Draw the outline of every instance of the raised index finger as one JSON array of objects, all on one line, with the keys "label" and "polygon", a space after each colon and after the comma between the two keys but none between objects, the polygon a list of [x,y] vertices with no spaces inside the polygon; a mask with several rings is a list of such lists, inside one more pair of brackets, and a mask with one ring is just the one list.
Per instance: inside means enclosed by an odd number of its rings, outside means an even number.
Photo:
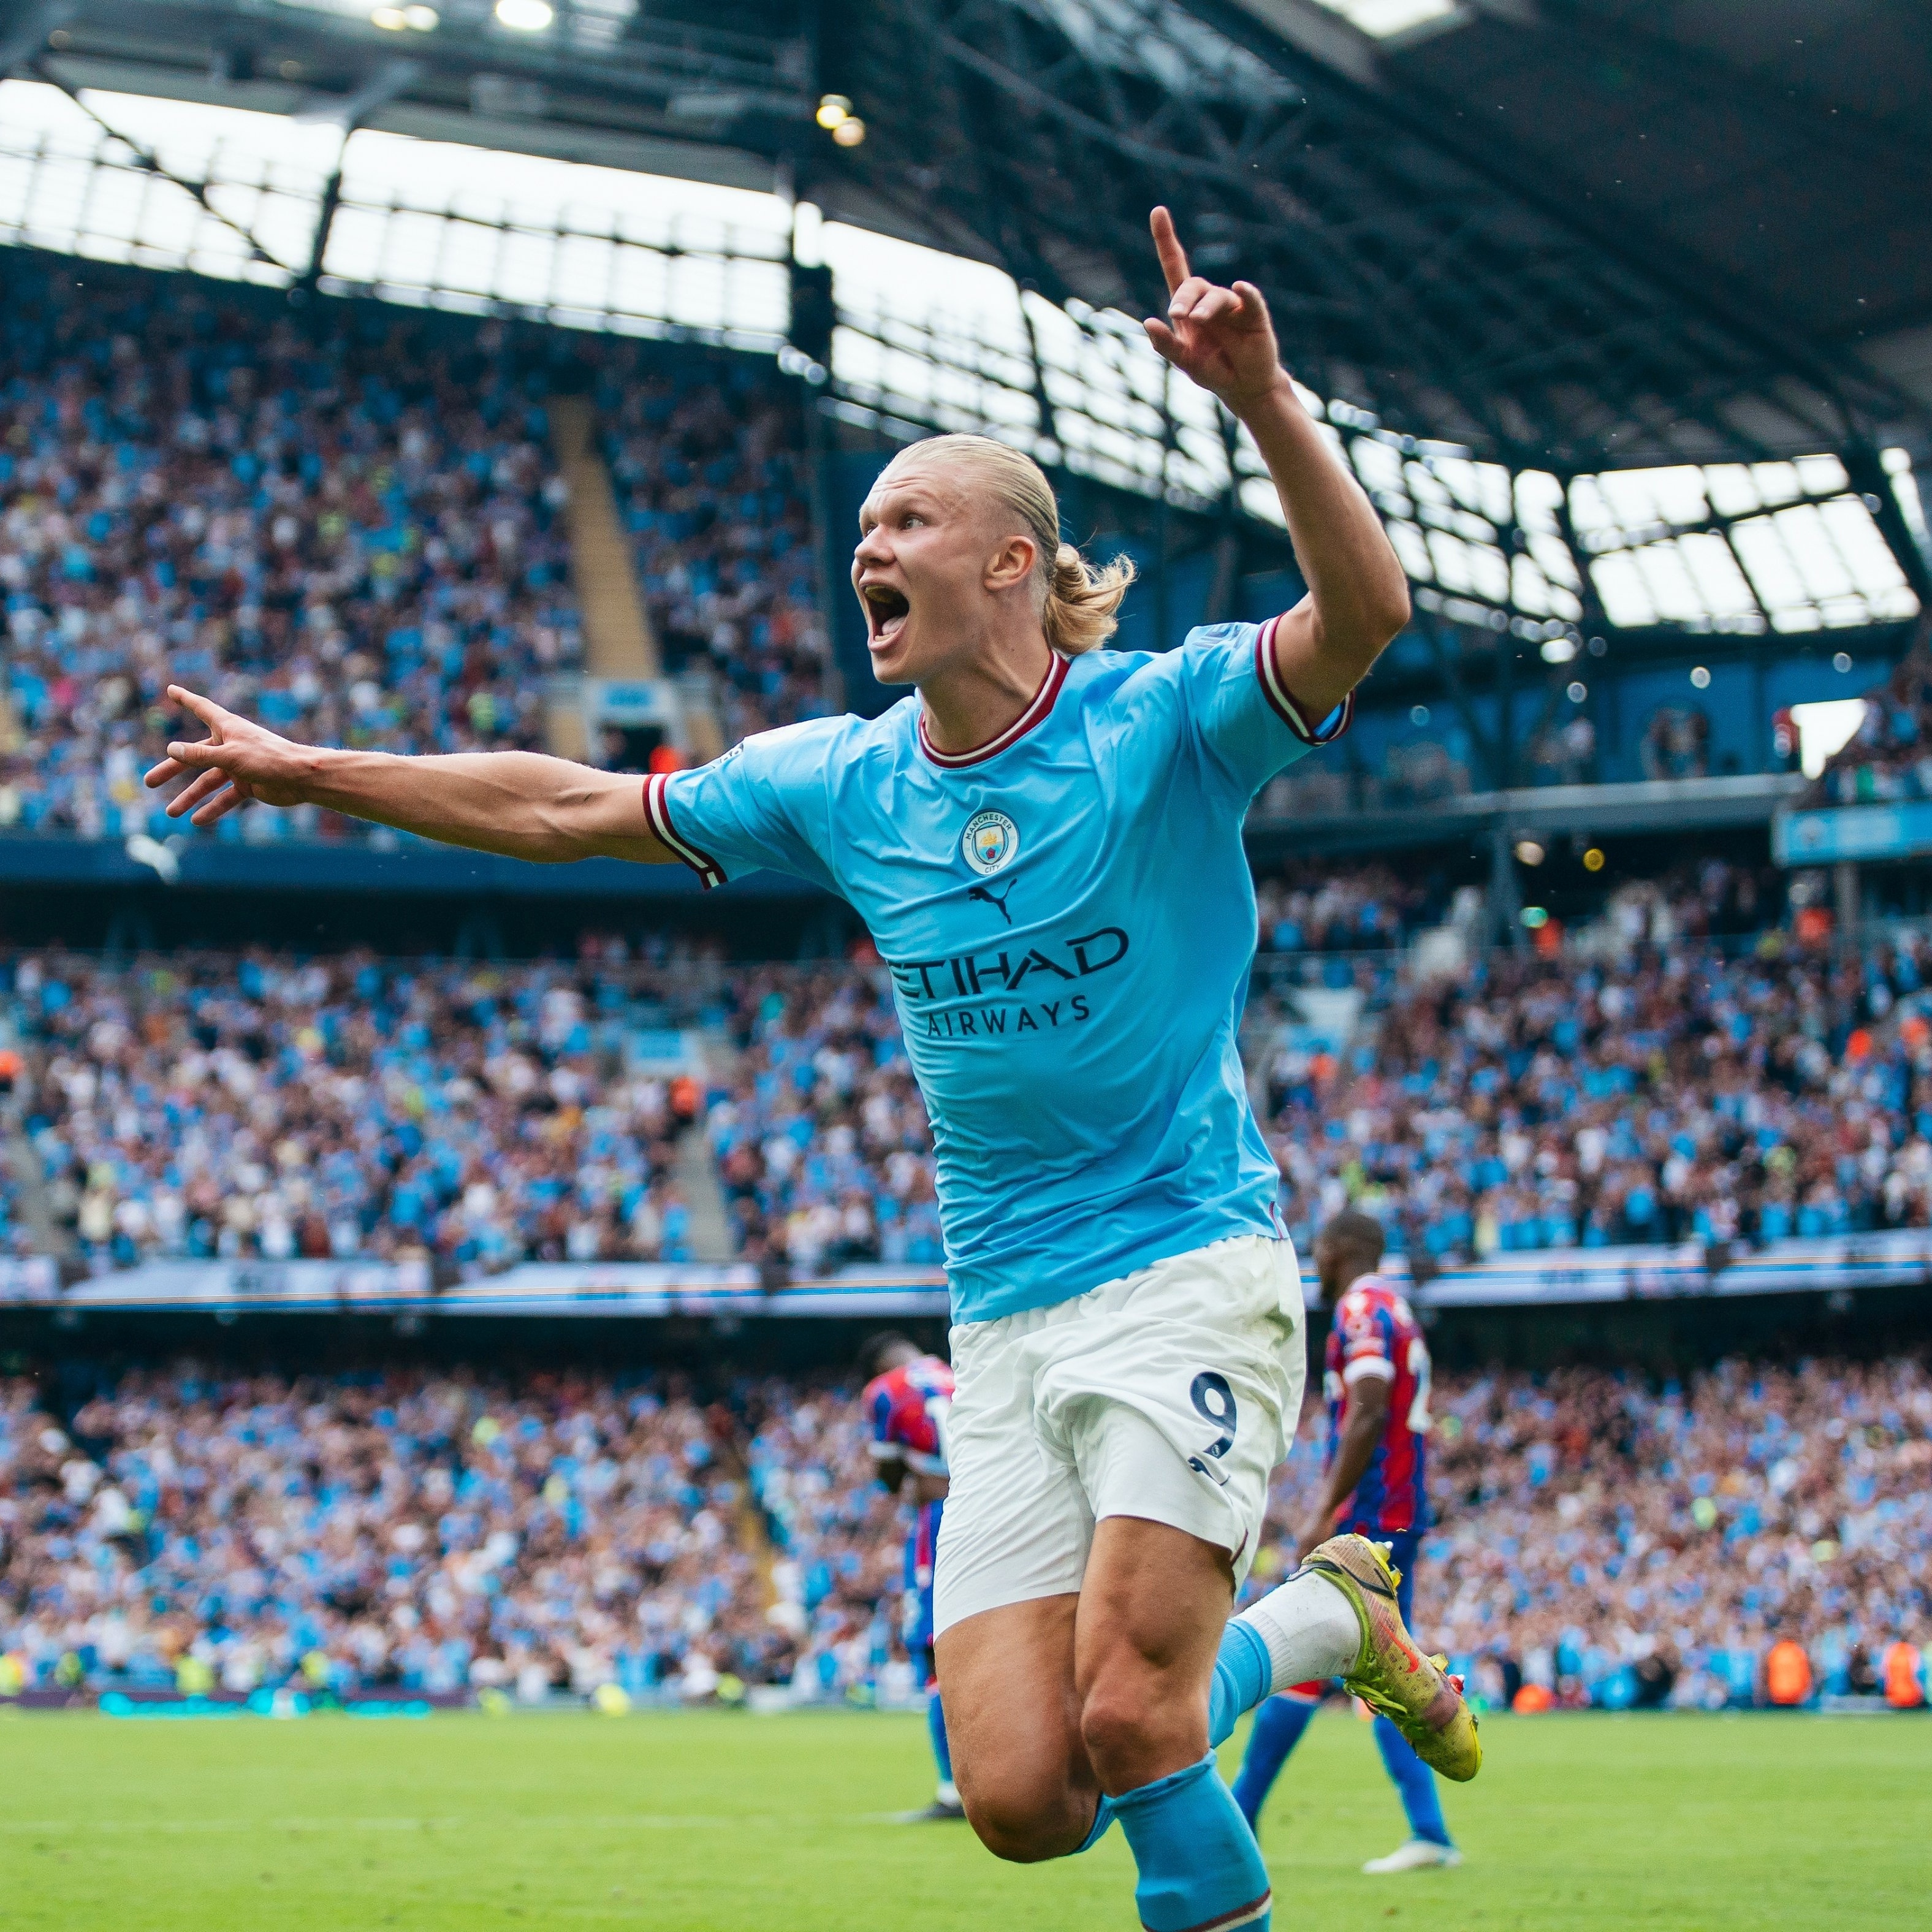
[{"label": "raised index finger", "polygon": [[169,696],[185,707],[201,722],[212,729],[217,728],[229,714],[212,700],[178,686],[171,685],[167,688]]},{"label": "raised index finger", "polygon": [[1187,278],[1190,271],[1185,252],[1180,243],[1169,211],[1164,206],[1156,206],[1150,214],[1150,228],[1154,244],[1171,294]]}]

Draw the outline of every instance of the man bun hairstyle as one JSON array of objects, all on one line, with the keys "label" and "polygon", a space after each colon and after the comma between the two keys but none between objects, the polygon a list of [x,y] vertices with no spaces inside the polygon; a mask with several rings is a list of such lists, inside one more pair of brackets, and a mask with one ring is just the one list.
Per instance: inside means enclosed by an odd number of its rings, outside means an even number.
[{"label": "man bun hairstyle", "polygon": [[971,470],[976,481],[1022,523],[1036,544],[1035,597],[1047,641],[1054,650],[1068,656],[1084,653],[1103,643],[1118,628],[1118,609],[1137,574],[1131,559],[1120,555],[1102,567],[1089,563],[1076,546],[1060,541],[1059,508],[1051,483],[1036,460],[1023,452],[988,436],[960,434],[937,436],[909,446],[922,455],[938,455]]}]

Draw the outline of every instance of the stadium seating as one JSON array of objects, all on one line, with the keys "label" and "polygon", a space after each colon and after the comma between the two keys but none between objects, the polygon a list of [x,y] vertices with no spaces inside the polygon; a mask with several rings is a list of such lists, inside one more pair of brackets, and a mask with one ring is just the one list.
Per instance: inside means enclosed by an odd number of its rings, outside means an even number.
[{"label": "stadium seating", "polygon": [[1367,1018],[1344,1055],[1306,1044],[1288,1019],[1280,982],[1257,994],[1245,1030],[1270,1139],[1282,1171],[1287,1216],[1298,1237],[1350,1200],[1378,1215],[1418,1267],[1510,1250],[1665,1240],[1754,1241],[1924,1225],[1932,1217],[1932,1028],[1919,1010],[1928,958],[1910,936],[1846,965],[1773,929],[1739,951],[1682,932],[1667,949],[1630,940],[1611,923],[1565,955],[1490,955],[1450,979],[1370,984]]},{"label": "stadium seating", "polygon": [[[1257,970],[1242,1042],[1298,1238],[1352,1200],[1382,1217],[1418,1277],[1462,1261],[1540,1249],[1688,1240],[1748,1245],[1932,1222],[1932,1040],[1924,946],[1909,936],[1844,963],[1778,926],[1739,937],[1737,877],[1680,896],[1628,892],[1563,950],[1490,954],[1444,980],[1398,973],[1394,952],[1308,951],[1264,957]],[[625,1040],[668,1000],[697,1016],[689,976],[536,967],[402,968],[363,958],[303,963],[266,956],[125,967],[30,955],[15,968],[32,1132],[64,1217],[96,1267],[170,1254],[429,1254],[471,1273],[535,1258],[688,1258],[688,1207],[670,1179],[667,1088],[624,1072]],[[812,1276],[856,1262],[933,1266],[942,1258],[931,1135],[880,969],[862,959],[836,967],[730,968],[704,997],[736,1066],[704,1096],[704,1127],[739,1252]],[[1264,881],[1277,929],[1330,944],[1412,924],[1428,896],[1365,873],[1321,890]],[[1307,985],[1346,995],[1339,1036],[1305,1023]]]},{"label": "stadium seating", "polygon": [[1388,866],[1377,862],[1353,868],[1331,862],[1308,862],[1261,875],[1256,880],[1258,946],[1262,951],[1287,953],[1396,950],[1425,926],[1439,922],[1448,911],[1444,889],[1400,876]]},{"label": "stadium seating", "polygon": [[[1877,1688],[1868,1665],[1897,1637],[1923,1642],[1932,1605],[1926,1565],[1932,1544],[1932,1377],[1917,1360],[1858,1365],[1808,1364],[1792,1370],[1725,1364],[1712,1373],[1654,1388],[1636,1376],[1574,1369],[1539,1380],[1519,1373],[1438,1378],[1430,1474],[1436,1528],[1425,1541],[1420,1590],[1430,1642],[1447,1648],[1493,1702],[1532,1682],[1568,1703],[1658,1702],[1709,1707],[1761,1700],[1762,1659],[1780,1637],[1804,1646],[1821,1690],[1840,1695]],[[1320,1435],[1306,1425],[1271,1502],[1271,1516],[1285,1532],[1304,1521],[1318,1480]]]},{"label": "stadium seating", "polygon": [[[601,1683],[689,1698],[734,1694],[734,1683],[789,1682],[796,1699],[868,1697],[910,1685],[898,1642],[904,1518],[874,1480],[852,1387],[772,1380],[746,1382],[705,1408],[676,1388],[581,1374],[506,1382],[472,1375],[280,1378],[183,1370],[130,1373],[56,1417],[25,1379],[0,1382],[0,1666],[22,1685],[254,1689],[589,1691]],[[1418,1623],[1493,1703],[1530,1684],[1556,1703],[1720,1705],[1760,1700],[1762,1660],[1774,1641],[1798,1642],[1825,1695],[1881,1690],[1876,1661],[1932,1621],[1932,1377],[1916,1361],[1774,1370],[1736,1364],[1661,1387],[1600,1370],[1438,1378]],[[1306,1515],[1320,1462],[1318,1399],[1271,1497],[1270,1522],[1283,1537]],[[1250,1592],[1280,1577],[1285,1556],[1276,1541],[1261,1550]]]},{"label": "stadium seating", "polygon": [[603,344],[596,394],[610,474],[633,543],[638,580],[668,669],[705,664],[715,671],[726,740],[828,712],[828,643],[818,610],[808,477],[796,410],[766,365],[728,355],[672,362],[643,344]]},{"label": "stadium seating", "polygon": [[[176,724],[164,686],[183,681],[299,739],[417,753],[542,745],[545,680],[579,669],[584,652],[547,411],[557,340],[512,326],[320,299],[300,309],[271,292],[102,266],[78,269],[23,253],[11,256],[0,320],[8,379],[0,386],[1,829],[110,837],[178,832],[138,781]],[[571,380],[592,378],[621,512],[634,539],[639,585],[673,670],[699,661],[716,668],[727,738],[825,711],[826,656],[799,429],[778,382],[752,358],[670,356],[647,345],[613,340],[579,344]],[[243,814],[223,836],[363,836],[366,828],[308,808]]]},{"label": "stadium seating", "polygon": [[686,1396],[656,1387],[540,1378],[513,1390],[468,1377],[213,1381],[195,1372],[130,1376],[59,1430],[15,1381],[0,1392],[0,1507],[10,1610],[0,1612],[0,1645],[31,1682],[75,1677],[128,1688],[239,1692],[281,1684],[316,1693],[394,1686],[430,1692],[485,1689],[538,1698],[556,1689],[690,1682],[711,1695],[722,1676],[788,1675],[790,1640],[765,1616],[754,1562],[736,1528],[744,1490],[722,1460],[729,1433]]},{"label": "stadium seating", "polygon": [[862,1260],[937,1264],[942,1255],[930,1130],[882,972],[854,967],[816,972],[747,971],[737,982],[733,1032],[742,1052],[736,1081],[711,1103],[706,1124],[742,1246],[782,1256],[795,1268],[809,1273]]},{"label": "stadium seating", "polygon": [[686,1259],[689,1210],[670,1173],[678,1127],[672,1082],[625,1070],[629,1035],[664,1018],[657,975],[598,968],[404,967],[355,956],[328,962],[184,956],[128,968],[37,955],[12,969],[13,1007],[30,1047],[26,1124],[58,1215],[74,1228],[84,1258],[97,1268],[176,1255],[434,1256],[469,1273],[526,1259]]},{"label": "stadium seating", "polygon": [[[91,265],[83,273],[22,256],[11,260],[0,321],[10,379],[0,391],[0,584],[7,605],[7,747],[0,782],[0,824],[97,836],[171,830],[138,780],[171,728],[164,687],[178,680],[298,737],[403,751],[440,751],[539,743],[543,677],[575,666],[580,648],[558,513],[563,497],[548,452],[542,371],[506,328],[328,302],[298,311],[268,294]],[[317,830],[315,812],[246,814],[232,836]]]}]

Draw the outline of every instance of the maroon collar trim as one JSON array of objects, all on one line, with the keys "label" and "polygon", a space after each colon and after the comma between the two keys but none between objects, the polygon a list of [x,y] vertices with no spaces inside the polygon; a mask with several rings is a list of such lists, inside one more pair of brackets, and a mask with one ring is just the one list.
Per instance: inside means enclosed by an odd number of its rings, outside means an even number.
[{"label": "maroon collar trim", "polygon": [[1051,712],[1058,694],[1068,674],[1070,660],[1055,650],[1046,676],[1024,711],[998,736],[969,751],[957,753],[942,752],[933,745],[928,732],[926,716],[922,706],[917,725],[920,747],[927,760],[944,770],[956,770],[976,765],[1004,752],[1041,723]]}]

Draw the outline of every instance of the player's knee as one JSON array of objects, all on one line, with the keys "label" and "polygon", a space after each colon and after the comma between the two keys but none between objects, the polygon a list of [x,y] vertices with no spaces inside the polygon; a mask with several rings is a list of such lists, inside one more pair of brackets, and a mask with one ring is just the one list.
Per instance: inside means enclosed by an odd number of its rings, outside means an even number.
[{"label": "player's knee", "polygon": [[1171,1756],[1184,1728],[1186,1714],[1175,1708],[1171,1688],[1162,1682],[1162,1673],[1151,1669],[1121,1669],[1105,1673],[1089,1692],[1081,1709],[1081,1731],[1089,1757],[1108,1789],[1141,1783],[1145,1765],[1150,1759]]},{"label": "player's knee", "polygon": [[988,1793],[962,1792],[968,1821],[985,1848],[1004,1861],[1021,1863],[1038,1862],[1064,1856],[1077,1850],[1093,1826],[1093,1800],[1088,1802],[1085,1818],[1079,1817],[1066,1792],[1030,1793],[1012,1790]]}]

